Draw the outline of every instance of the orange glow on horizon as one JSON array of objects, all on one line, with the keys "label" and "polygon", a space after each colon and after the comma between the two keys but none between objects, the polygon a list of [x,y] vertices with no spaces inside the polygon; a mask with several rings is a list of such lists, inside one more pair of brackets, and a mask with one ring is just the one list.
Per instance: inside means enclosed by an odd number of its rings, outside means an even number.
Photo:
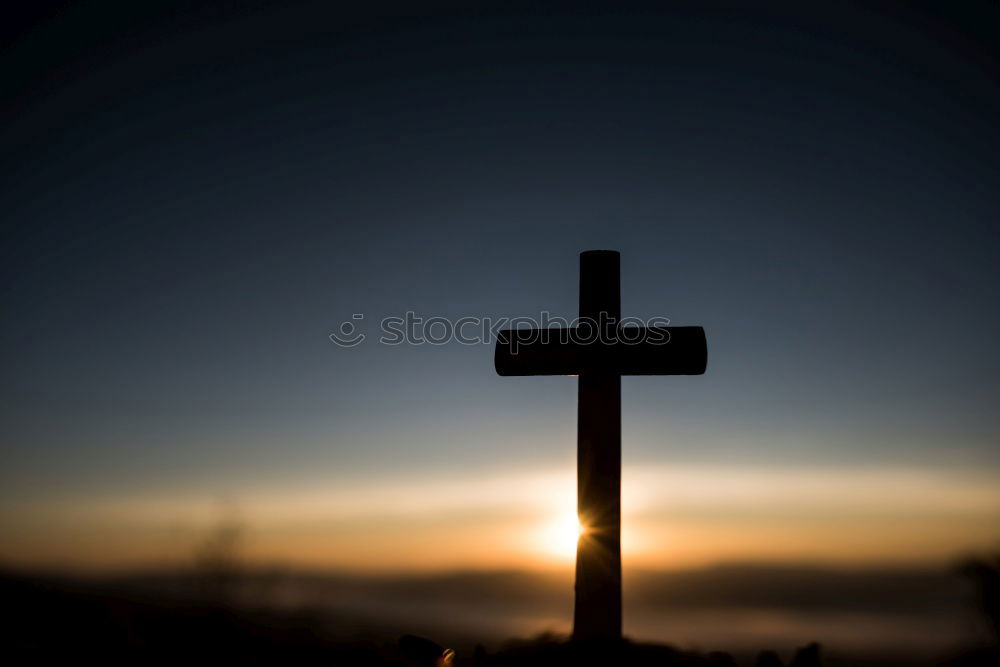
[{"label": "orange glow on horizon", "polygon": [[[624,470],[622,550],[626,568],[675,569],[738,561],[815,562],[858,565],[899,562],[943,562],[957,555],[990,548],[1000,536],[995,528],[1000,514],[1000,490],[986,473],[896,469],[860,470],[647,466]],[[244,532],[239,554],[246,562],[344,570],[421,571],[453,569],[571,569],[583,528],[577,517],[574,475],[564,471],[523,471],[479,478],[459,477],[419,480],[357,480],[282,488],[248,487],[231,504]],[[104,568],[140,567],[157,563],[186,563],[221,519],[218,503],[193,492],[168,495],[129,495],[61,500],[26,500],[0,505],[0,561],[12,566]]]}]

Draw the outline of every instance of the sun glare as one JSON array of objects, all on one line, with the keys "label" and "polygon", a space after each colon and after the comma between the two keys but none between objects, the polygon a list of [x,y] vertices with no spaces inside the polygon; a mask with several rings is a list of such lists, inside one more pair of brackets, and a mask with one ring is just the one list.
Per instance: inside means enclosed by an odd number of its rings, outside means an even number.
[{"label": "sun glare", "polygon": [[551,555],[564,559],[575,559],[578,539],[586,532],[575,513],[568,513],[557,517],[543,526],[541,533],[541,544],[545,551]]}]

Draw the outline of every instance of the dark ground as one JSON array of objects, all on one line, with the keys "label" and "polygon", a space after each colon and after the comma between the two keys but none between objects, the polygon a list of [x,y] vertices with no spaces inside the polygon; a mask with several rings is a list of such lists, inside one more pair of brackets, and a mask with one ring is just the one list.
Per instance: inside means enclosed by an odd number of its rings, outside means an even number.
[{"label": "dark ground", "polygon": [[[686,666],[691,665],[741,665],[809,667],[815,665],[890,665],[885,661],[842,660],[832,654],[824,660],[819,644],[808,645],[788,656],[764,650],[755,656],[688,652],[660,644],[627,642],[616,645],[578,645],[554,634],[506,642],[491,650],[471,643],[454,654],[430,639],[410,635],[390,636],[373,621],[343,617],[328,609],[267,607],[237,603],[227,597],[228,583],[221,577],[187,577],[184,586],[136,585],[135,580],[95,580],[7,573],[0,577],[3,634],[7,664],[64,664],[93,660],[100,664],[370,665],[551,665],[574,664]],[[996,626],[997,563],[981,562],[968,565],[967,574],[978,582],[987,619]],[[930,660],[926,663],[967,667],[1000,664],[1000,653],[995,646]],[[344,636],[343,628],[351,628],[351,636]]]}]

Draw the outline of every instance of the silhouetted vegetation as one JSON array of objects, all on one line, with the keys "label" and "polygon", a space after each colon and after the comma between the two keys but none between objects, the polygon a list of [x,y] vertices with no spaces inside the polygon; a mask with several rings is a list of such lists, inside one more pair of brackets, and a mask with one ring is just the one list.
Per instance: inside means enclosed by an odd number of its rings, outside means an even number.
[{"label": "silhouetted vegetation", "polygon": [[991,557],[970,559],[960,567],[961,572],[973,582],[976,592],[976,602],[981,616],[991,635],[992,643],[971,648],[947,663],[953,667],[993,667],[1000,664],[1000,554]]}]

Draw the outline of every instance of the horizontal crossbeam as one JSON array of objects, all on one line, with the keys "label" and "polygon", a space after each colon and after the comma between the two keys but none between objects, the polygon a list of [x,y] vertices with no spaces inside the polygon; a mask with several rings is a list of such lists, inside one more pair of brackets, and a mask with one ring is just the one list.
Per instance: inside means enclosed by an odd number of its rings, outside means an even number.
[{"label": "horizontal crossbeam", "polygon": [[707,345],[703,327],[624,327],[610,340],[596,340],[591,332],[578,329],[512,329],[499,332],[495,353],[495,367],[498,374],[504,376],[556,375],[579,375],[587,373],[608,373],[622,375],[699,375],[705,372],[707,361]]}]

